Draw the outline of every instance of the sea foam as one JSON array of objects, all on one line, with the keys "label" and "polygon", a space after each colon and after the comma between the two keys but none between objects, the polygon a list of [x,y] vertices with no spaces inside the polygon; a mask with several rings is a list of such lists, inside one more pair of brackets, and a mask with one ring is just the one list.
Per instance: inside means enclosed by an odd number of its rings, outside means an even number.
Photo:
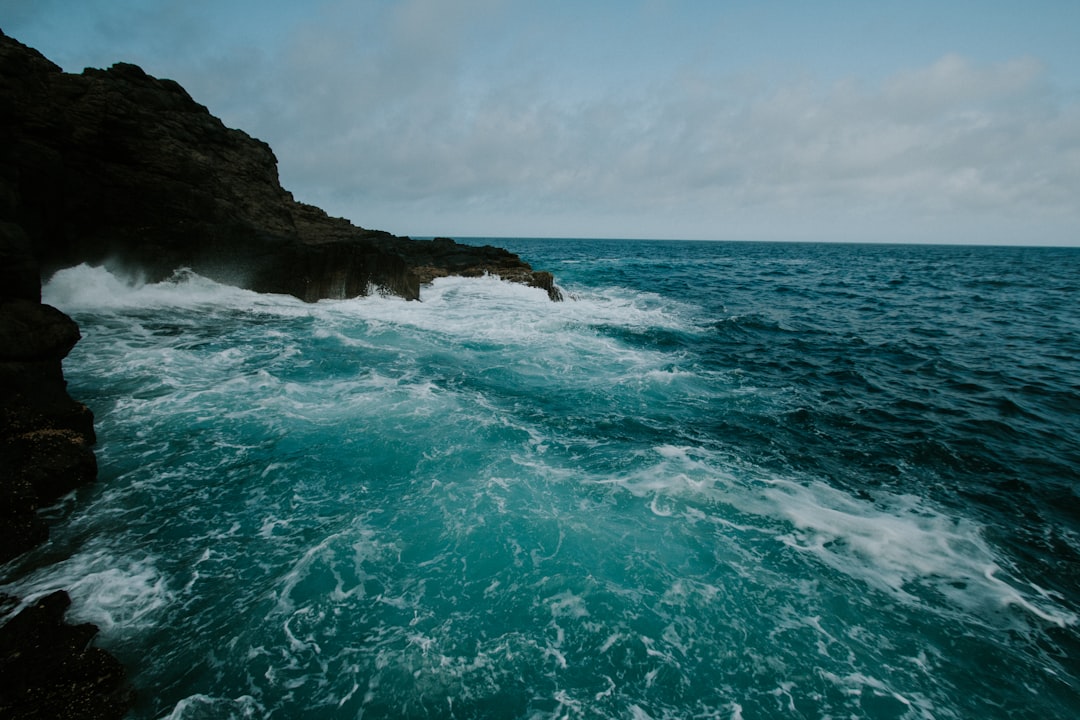
[{"label": "sea foam", "polygon": [[69,621],[93,623],[98,626],[105,644],[137,634],[141,630],[160,621],[159,614],[166,610],[175,597],[165,577],[157,568],[153,558],[144,556],[136,559],[116,554],[112,549],[96,548],[92,545],[64,561],[38,570],[2,587],[3,591],[19,596],[23,607],[56,590],[66,589],[73,603],[67,614]]},{"label": "sea foam", "polygon": [[[1078,626],[1070,565],[1076,537],[1068,509],[1071,378],[1077,329],[1067,313],[1040,315],[1048,330],[994,315],[998,294],[945,313],[940,287],[963,306],[963,280],[983,256],[952,259],[951,251],[666,243],[552,243],[540,263],[555,270],[573,300],[552,304],[542,291],[493,278],[438,278],[415,303],[381,295],[308,304],[288,296],[262,296],[184,273],[164,283],[129,282],[98,268],[71,268],[45,284],[45,298],[76,316],[84,336],[64,365],[72,393],[95,410],[101,480],[50,512],[52,541],[9,572],[7,590],[35,596],[57,587],[75,588],[73,612],[106,626],[101,638],[135,668],[133,683],[153,689],[139,717],[271,716],[622,717],[1068,717],[1080,707],[1071,655]],[[1013,408],[984,400],[1023,392],[1024,415],[1006,419],[1012,435],[965,434],[966,421]],[[1031,294],[1069,262],[1041,264]],[[1071,307],[1066,298],[1042,297],[1044,307]],[[902,294],[887,280],[905,276]]]}]

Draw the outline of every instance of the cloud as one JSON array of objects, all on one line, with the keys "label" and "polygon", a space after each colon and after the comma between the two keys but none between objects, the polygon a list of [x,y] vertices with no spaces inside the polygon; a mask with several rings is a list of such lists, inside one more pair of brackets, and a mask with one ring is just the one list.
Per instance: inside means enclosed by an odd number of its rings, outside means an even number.
[{"label": "cloud", "polygon": [[1041,66],[1030,58],[980,65],[954,54],[895,75],[872,87],[851,79],[824,85],[803,77],[786,83],[757,84],[752,76],[722,76],[691,68],[638,86],[613,86],[588,99],[560,95],[557,76],[548,80],[524,66],[483,78],[465,75],[467,44],[435,31],[454,26],[455,18],[439,19],[406,10],[390,21],[391,42],[362,43],[360,30],[333,37],[299,31],[288,64],[277,71],[275,121],[252,123],[271,130],[286,180],[347,215],[353,207],[359,217],[380,204],[483,208],[508,213],[671,218],[706,212],[716,220],[748,213],[856,217],[909,215],[930,220],[965,213],[1048,213],[1076,222],[1075,197],[1080,196],[1080,115],[1076,106],[1057,102],[1046,84]]}]

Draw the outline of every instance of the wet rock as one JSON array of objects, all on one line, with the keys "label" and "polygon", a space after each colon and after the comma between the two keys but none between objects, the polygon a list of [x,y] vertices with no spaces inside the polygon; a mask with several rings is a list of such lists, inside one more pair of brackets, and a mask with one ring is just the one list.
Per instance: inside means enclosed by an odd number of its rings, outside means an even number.
[{"label": "wet rock", "polygon": [[100,720],[123,717],[132,704],[133,694],[125,679],[124,669],[117,660],[103,650],[89,645],[98,630],[93,624],[70,625],[63,621],[71,600],[64,591],[56,591],[25,608],[0,628],[0,717],[51,720],[62,718]]},{"label": "wet rock", "polygon": [[0,562],[10,560],[47,539],[47,528],[37,515],[37,510],[54,502],[64,495],[96,479],[96,462],[91,447],[95,440],[92,412],[67,393],[61,362],[80,337],[77,325],[61,311],[33,300],[0,297]]},{"label": "wet rock", "polygon": [[551,273],[544,271],[535,271],[518,256],[504,249],[491,246],[476,246],[461,244],[449,238],[440,237],[427,241],[414,241],[401,251],[415,271],[421,283],[430,283],[434,278],[455,275],[470,277],[494,275],[511,282],[516,282],[543,289],[554,302],[563,299]]}]

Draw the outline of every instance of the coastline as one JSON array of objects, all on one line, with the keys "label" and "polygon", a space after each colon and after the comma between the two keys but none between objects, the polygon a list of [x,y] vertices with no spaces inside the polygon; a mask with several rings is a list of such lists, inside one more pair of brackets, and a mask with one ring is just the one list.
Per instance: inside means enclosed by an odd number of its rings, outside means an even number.
[{"label": "coastline", "polygon": [[[462,245],[448,238],[416,240],[356,226],[294,199],[278,182],[276,159],[268,145],[225,126],[175,82],[150,77],[135,65],[119,63],[108,70],[87,69],[80,75],[65,73],[41,54],[0,32],[0,128],[8,139],[0,155],[0,461],[0,562],[9,566],[48,539],[48,528],[37,512],[97,478],[93,413],[68,395],[61,362],[80,338],[79,328],[67,315],[41,301],[41,280],[57,270],[85,262],[133,271],[153,281],[186,266],[214,280],[262,292],[287,293],[309,302],[325,298],[349,298],[379,292],[419,301],[421,286],[439,277],[491,275],[544,290],[552,302],[563,299],[551,273],[537,270],[502,247]],[[128,713],[135,696],[117,659],[91,644],[99,628],[91,624],[69,625],[62,620],[71,600],[63,590],[27,600],[0,596],[0,716],[118,718]]]}]

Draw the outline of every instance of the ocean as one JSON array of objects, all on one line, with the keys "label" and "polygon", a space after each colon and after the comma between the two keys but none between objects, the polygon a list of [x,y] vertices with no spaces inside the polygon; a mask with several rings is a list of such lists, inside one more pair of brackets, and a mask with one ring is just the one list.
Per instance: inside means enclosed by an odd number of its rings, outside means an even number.
[{"label": "ocean", "polygon": [[65,587],[74,601],[68,618],[100,625],[99,643],[126,663],[138,693],[135,718],[1080,718],[1080,249],[494,238],[467,240],[504,246],[553,274],[569,299],[553,304],[542,291],[489,278],[439,278],[416,303],[383,296],[311,303],[224,286],[185,271],[165,283],[145,284],[85,265],[59,272],[44,287],[44,299],[73,316],[85,336],[65,362],[70,393],[96,412],[100,481],[46,511],[54,527],[48,544],[0,569],[0,591],[31,598]]}]

